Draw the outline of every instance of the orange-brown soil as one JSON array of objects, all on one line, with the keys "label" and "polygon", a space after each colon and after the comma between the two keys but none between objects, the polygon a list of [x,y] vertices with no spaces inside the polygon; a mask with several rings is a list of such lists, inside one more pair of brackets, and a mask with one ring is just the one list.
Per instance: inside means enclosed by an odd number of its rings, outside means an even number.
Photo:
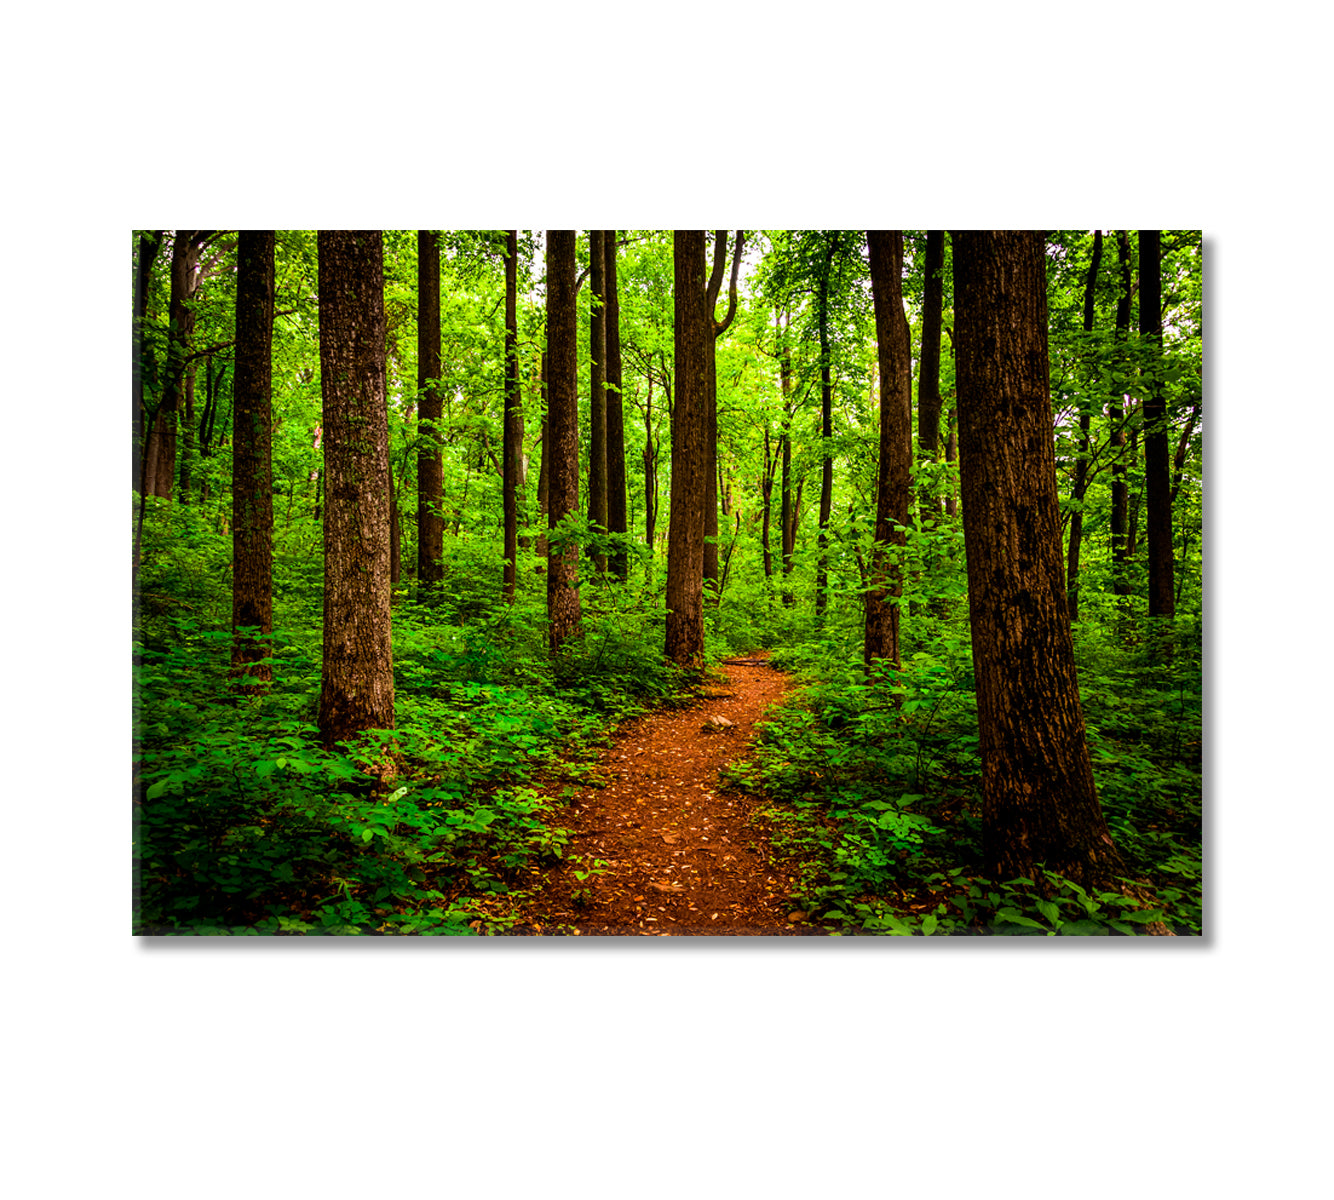
[{"label": "orange-brown soil", "polygon": [[745,755],[755,729],[767,709],[792,691],[792,681],[759,658],[723,665],[728,685],[704,689],[705,695],[689,708],[649,714],[623,724],[599,764],[600,786],[584,786],[555,815],[572,836],[561,864],[549,870],[516,910],[515,934],[653,935],[766,935],[814,933],[792,898],[796,874],[775,852],[752,796],[721,788],[719,769]]}]

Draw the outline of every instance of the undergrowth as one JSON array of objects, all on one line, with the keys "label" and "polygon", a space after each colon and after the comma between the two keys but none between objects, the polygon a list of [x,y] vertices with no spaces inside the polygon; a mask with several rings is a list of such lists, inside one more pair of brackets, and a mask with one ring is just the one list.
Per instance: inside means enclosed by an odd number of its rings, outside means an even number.
[{"label": "undergrowth", "polygon": [[[829,634],[774,652],[775,664],[796,671],[805,683],[799,699],[772,715],[753,758],[730,769],[731,783],[761,791],[769,801],[767,815],[796,861],[803,863],[802,903],[814,919],[840,932],[915,934],[1127,935],[1160,920],[1180,935],[1202,932],[1201,668],[1197,625],[1179,621],[1170,658],[1155,644],[1138,644],[1104,628],[1077,629],[1076,647],[1091,753],[1103,811],[1130,872],[1126,890],[1089,893],[1072,881],[1046,871],[1040,879],[988,880],[982,870],[979,751],[970,645],[966,623],[921,615],[912,622],[913,638],[900,671],[885,670],[867,680],[854,642]],[[1158,907],[1139,901],[1147,883]]]}]

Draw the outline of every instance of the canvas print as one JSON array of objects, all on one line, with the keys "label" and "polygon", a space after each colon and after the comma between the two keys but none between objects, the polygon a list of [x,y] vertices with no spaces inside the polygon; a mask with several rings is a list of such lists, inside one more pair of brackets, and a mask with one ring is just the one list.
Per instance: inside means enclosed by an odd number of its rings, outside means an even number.
[{"label": "canvas print", "polygon": [[1199,230],[133,230],[133,934],[145,936],[833,937],[1200,936],[1204,931],[1202,761],[1203,236]]}]

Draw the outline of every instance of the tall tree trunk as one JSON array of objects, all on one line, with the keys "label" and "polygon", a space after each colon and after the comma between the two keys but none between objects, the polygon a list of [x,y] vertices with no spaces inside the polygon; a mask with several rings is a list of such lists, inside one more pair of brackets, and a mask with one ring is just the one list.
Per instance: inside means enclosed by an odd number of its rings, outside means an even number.
[{"label": "tall tree trunk", "polygon": [[[616,256],[617,241],[616,230],[606,230],[604,239],[605,333],[606,357],[607,526],[610,533],[623,535],[628,532],[627,493],[623,400],[622,393],[623,372],[620,338]],[[610,570],[621,581],[628,579],[628,561],[626,549],[615,550],[610,558]]]},{"label": "tall tree trunk", "polygon": [[537,555],[542,558],[548,558],[548,538],[550,437],[548,393],[547,384],[549,357],[545,351],[541,359],[539,387],[542,418],[540,444],[541,448],[537,489],[538,513],[538,534],[536,548]]},{"label": "tall tree trunk", "polygon": [[172,497],[177,464],[177,432],[188,363],[188,348],[194,325],[193,301],[198,269],[200,231],[175,230],[173,244],[167,354],[163,392],[149,435],[145,466],[145,493],[168,499]]},{"label": "tall tree trunk", "polygon": [[[603,230],[589,230],[590,256],[590,429],[588,517],[590,527],[596,533],[605,532],[607,525],[607,441],[606,418],[606,316],[604,300],[605,284],[605,239]],[[595,551],[589,553],[598,571],[605,572],[607,567],[606,554]]]},{"label": "tall tree trunk", "polygon": [[443,552],[444,518],[441,509],[443,501],[443,457],[440,442],[440,422],[443,412],[443,397],[440,382],[441,371],[440,256],[438,232],[419,229],[417,236],[418,258],[418,400],[417,418],[419,437],[417,472],[417,573],[418,587],[428,589],[444,580]]},{"label": "tall tree trunk", "polygon": [[[1067,600],[1071,622],[1077,621],[1079,616],[1079,581],[1083,516],[1082,508],[1087,489],[1091,423],[1091,412],[1088,402],[1081,403],[1080,423],[1080,442],[1072,492],[1074,507],[1071,514],[1067,566]],[[1083,326],[1085,333],[1093,332],[1095,290],[1102,249],[1102,230],[1095,230],[1092,252],[1085,288]]]},{"label": "tall tree trunk", "polygon": [[236,331],[233,395],[232,513],[233,559],[232,672],[253,684],[269,681],[272,677],[267,646],[253,637],[254,630],[263,635],[272,633],[272,535],[273,523],[271,451],[271,355],[274,314],[275,263],[275,231],[241,230],[238,240],[235,325]]},{"label": "tall tree trunk", "polygon": [[[952,465],[958,461],[958,419],[957,408],[951,408],[949,415],[945,459],[947,463]],[[958,499],[956,487],[952,482],[949,495],[945,499],[945,508],[947,516],[954,518],[958,516]]]},{"label": "tall tree trunk", "polygon": [[656,525],[658,519],[657,486],[657,448],[653,435],[652,402],[653,376],[651,370],[647,375],[647,393],[644,418],[645,428],[645,443],[643,453],[643,462],[645,478],[645,528],[647,549],[651,557],[655,551]]},{"label": "tall tree trunk", "polygon": [[833,478],[832,435],[832,381],[829,324],[829,292],[833,258],[838,241],[838,231],[828,238],[824,264],[819,283],[817,314],[820,348],[822,435],[822,466],[819,520],[816,601],[817,619],[822,619],[828,604],[828,528],[831,516]]},{"label": "tall tree trunk", "polygon": [[1161,272],[1161,231],[1140,230],[1139,235],[1139,332],[1149,351],[1150,370],[1149,385],[1144,393],[1143,404],[1149,581],[1148,616],[1173,616],[1175,611],[1169,433],[1162,375]]},{"label": "tall tree trunk", "polygon": [[[548,528],[554,531],[568,513],[577,511],[579,501],[577,363],[578,321],[576,303],[575,232],[571,230],[547,230],[548,430],[544,461],[548,476]],[[548,598],[549,646],[553,654],[582,635],[580,592],[578,586],[578,545],[572,540],[562,546],[549,544],[547,584]]]},{"label": "tall tree trunk", "polygon": [[133,489],[142,492],[145,436],[148,423],[145,405],[145,383],[153,377],[151,349],[146,333],[148,300],[154,263],[160,246],[163,231],[141,231],[138,241],[138,257],[135,265],[134,290],[132,381],[134,443],[133,450]]},{"label": "tall tree trunk", "polygon": [[672,422],[672,477],[666,593],[666,655],[681,668],[696,672],[703,671],[704,657],[702,594],[704,537],[704,498],[706,491],[706,406],[709,329],[704,275],[705,233],[701,230],[674,231],[675,389]]},{"label": "tall tree trunk", "polygon": [[[942,402],[940,392],[941,343],[943,315],[944,230],[927,231],[924,270],[924,292],[918,396],[918,443],[924,461],[935,462],[939,456],[939,430]],[[923,486],[919,491],[918,505],[923,529],[930,527],[941,512],[941,500],[931,494],[930,488]]]},{"label": "tall tree trunk", "polygon": [[907,544],[905,529],[909,521],[912,458],[911,367],[910,332],[902,301],[903,240],[901,231],[872,231],[867,234],[877,340],[880,386],[879,445],[875,539],[865,600],[864,661],[868,670],[877,659],[887,661],[899,668],[899,600],[903,591],[902,553]]},{"label": "tall tree trunk", "polygon": [[504,526],[504,551],[503,594],[506,601],[512,604],[515,598],[518,552],[518,494],[521,443],[517,311],[517,261],[518,247],[517,230],[508,230],[507,235],[505,274],[505,357],[506,371],[503,418],[502,481]]},{"label": "tall tree trunk", "polygon": [[1065,597],[1049,391],[1044,241],[1040,232],[953,232],[963,513],[983,780],[983,840],[986,869],[993,880],[1040,876],[1044,866],[1088,887],[1110,887],[1126,871],[1099,807],[1086,740]]},{"label": "tall tree trunk", "polygon": [[383,248],[381,231],[319,231],[317,238],[320,348],[326,488],[324,527],[325,566],[323,668],[318,727],[326,747],[364,730],[394,728],[395,708],[391,628],[390,543],[390,490],[385,365],[386,330],[383,300]]},{"label": "tall tree trunk", "polygon": [[716,230],[713,263],[707,284],[705,304],[710,336],[706,348],[705,447],[706,458],[705,535],[703,570],[704,579],[719,583],[718,513],[720,488],[717,449],[717,393],[716,342],[729,327],[735,315],[737,304],[737,285],[740,255],[744,244],[744,231],[737,230],[729,286],[729,304],[726,318],[720,322],[716,318],[716,305],[727,255],[727,230]]},{"label": "tall tree trunk", "polygon": [[[1128,488],[1126,478],[1125,450],[1126,442],[1124,401],[1121,392],[1116,392],[1110,406],[1110,445],[1112,453],[1111,482],[1112,501],[1110,523],[1113,564],[1113,592],[1125,603],[1130,597],[1128,527]],[[1131,266],[1129,238],[1127,231],[1117,231],[1118,265],[1120,285],[1116,315],[1116,339],[1123,348],[1130,329],[1131,294]],[[1123,371],[1127,368],[1123,349],[1116,365]]]},{"label": "tall tree trunk", "polygon": [[770,539],[772,504],[772,493],[774,481],[775,456],[772,451],[770,428],[766,417],[764,436],[764,463],[760,486],[762,501],[762,529],[761,540],[763,559],[763,566],[766,582],[773,579],[773,564]]}]

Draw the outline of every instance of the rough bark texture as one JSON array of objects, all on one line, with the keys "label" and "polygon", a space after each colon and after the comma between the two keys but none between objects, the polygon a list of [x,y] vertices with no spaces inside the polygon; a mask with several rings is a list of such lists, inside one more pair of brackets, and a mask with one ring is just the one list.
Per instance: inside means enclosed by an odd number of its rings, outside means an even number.
[{"label": "rough bark texture", "polygon": [[983,840],[987,871],[997,881],[1036,875],[1040,864],[1087,885],[1108,885],[1125,870],[1099,807],[1086,741],[1065,598],[1048,376],[1047,319],[1043,236],[1032,232],[961,232],[953,233],[962,498],[983,777]]},{"label": "rough bark texture", "polygon": [[[927,231],[924,271],[924,294],[918,396],[918,441],[923,460],[935,462],[939,456],[939,428],[942,404],[940,390],[941,346],[943,299],[944,230]],[[940,500],[931,496],[929,488],[923,487],[919,494],[919,512],[924,529],[941,512]]]},{"label": "rough bark texture", "polygon": [[[617,238],[615,230],[606,230],[604,244],[604,275],[606,318],[606,358],[607,527],[610,534],[628,533],[627,489],[622,390],[623,373],[620,339],[616,257]],[[620,550],[610,555],[609,564],[611,572],[624,582],[628,577],[628,559],[625,550]]]},{"label": "rough bark texture", "polygon": [[232,523],[233,542],[233,672],[255,682],[272,680],[271,667],[259,661],[268,655],[267,646],[240,631],[248,629],[272,633],[272,533],[273,519],[271,454],[271,352],[274,315],[275,231],[241,231],[238,242],[233,390]]},{"label": "rough bark texture", "polygon": [[1161,232],[1141,230],[1139,234],[1139,333],[1151,348],[1152,377],[1143,399],[1149,583],[1148,616],[1173,616],[1175,609],[1173,570],[1172,515],[1170,452],[1166,405],[1160,373],[1162,349],[1161,300]]},{"label": "rough bark texture", "polygon": [[318,231],[320,358],[323,405],[323,447],[326,473],[324,531],[325,566],[323,675],[318,722],[322,740],[329,746],[364,729],[391,729],[395,722],[390,603],[390,495],[385,378],[386,329],[383,302],[383,252],[381,231],[322,231]]},{"label": "rough bark texture", "polygon": [[547,392],[548,354],[544,352],[541,359],[539,389],[541,410],[543,414],[541,426],[539,470],[537,488],[538,516],[538,534],[535,551],[539,557],[546,558],[548,554],[549,474],[549,413]]},{"label": "rough bark texture", "polygon": [[[1079,455],[1076,463],[1072,492],[1075,507],[1071,514],[1067,563],[1067,600],[1071,622],[1077,621],[1079,616],[1079,581],[1083,520],[1082,506],[1088,485],[1088,458],[1090,447],[1091,413],[1085,406],[1080,413],[1080,432]],[[1096,230],[1086,282],[1084,302],[1083,327],[1085,333],[1091,333],[1094,327],[1095,291],[1102,250],[1102,230]]]},{"label": "rough bark texture", "polygon": [[440,251],[437,231],[418,230],[418,426],[420,438],[418,457],[417,573],[419,585],[438,584],[443,578],[443,545],[444,521],[440,509],[443,499],[443,456],[437,441],[437,423],[442,415],[443,403],[439,385],[441,370],[440,293]]},{"label": "rough bark texture", "polygon": [[[575,238],[574,230],[549,230],[547,236],[547,317],[548,349],[547,362],[548,426],[544,464],[547,470],[548,528],[553,531],[564,516],[579,507],[578,456],[577,344],[578,324],[576,305]],[[563,548],[548,544],[548,599],[549,647],[556,654],[566,643],[581,636],[581,604],[578,586],[578,546],[572,541]]]},{"label": "rough bark texture", "polygon": [[706,468],[705,435],[708,343],[710,339],[704,277],[705,235],[703,230],[679,230],[674,233],[675,392],[672,413],[672,473],[666,594],[666,655],[686,670],[702,671],[704,663],[704,645],[702,597]]},{"label": "rough bark texture", "polygon": [[508,230],[507,236],[505,276],[506,280],[505,307],[505,388],[503,418],[502,473],[504,546],[503,595],[510,604],[514,601],[517,576],[518,542],[518,496],[520,465],[521,423],[517,337],[517,265],[518,243],[517,230]]},{"label": "rough bark texture", "polygon": [[879,416],[880,420],[875,541],[869,571],[869,587],[865,599],[864,661],[868,668],[877,658],[899,666],[899,599],[903,592],[901,554],[907,543],[904,527],[908,525],[911,482],[912,440],[910,331],[903,306],[901,285],[904,253],[902,231],[867,231],[877,341],[880,387]]},{"label": "rough bark texture", "polygon": [[[604,230],[589,230],[590,256],[590,431],[588,506],[589,525],[597,532],[605,531],[607,523],[607,479],[606,376],[605,346],[606,336],[604,293]],[[606,571],[607,562],[605,554],[594,552],[589,554],[599,571]]]}]

